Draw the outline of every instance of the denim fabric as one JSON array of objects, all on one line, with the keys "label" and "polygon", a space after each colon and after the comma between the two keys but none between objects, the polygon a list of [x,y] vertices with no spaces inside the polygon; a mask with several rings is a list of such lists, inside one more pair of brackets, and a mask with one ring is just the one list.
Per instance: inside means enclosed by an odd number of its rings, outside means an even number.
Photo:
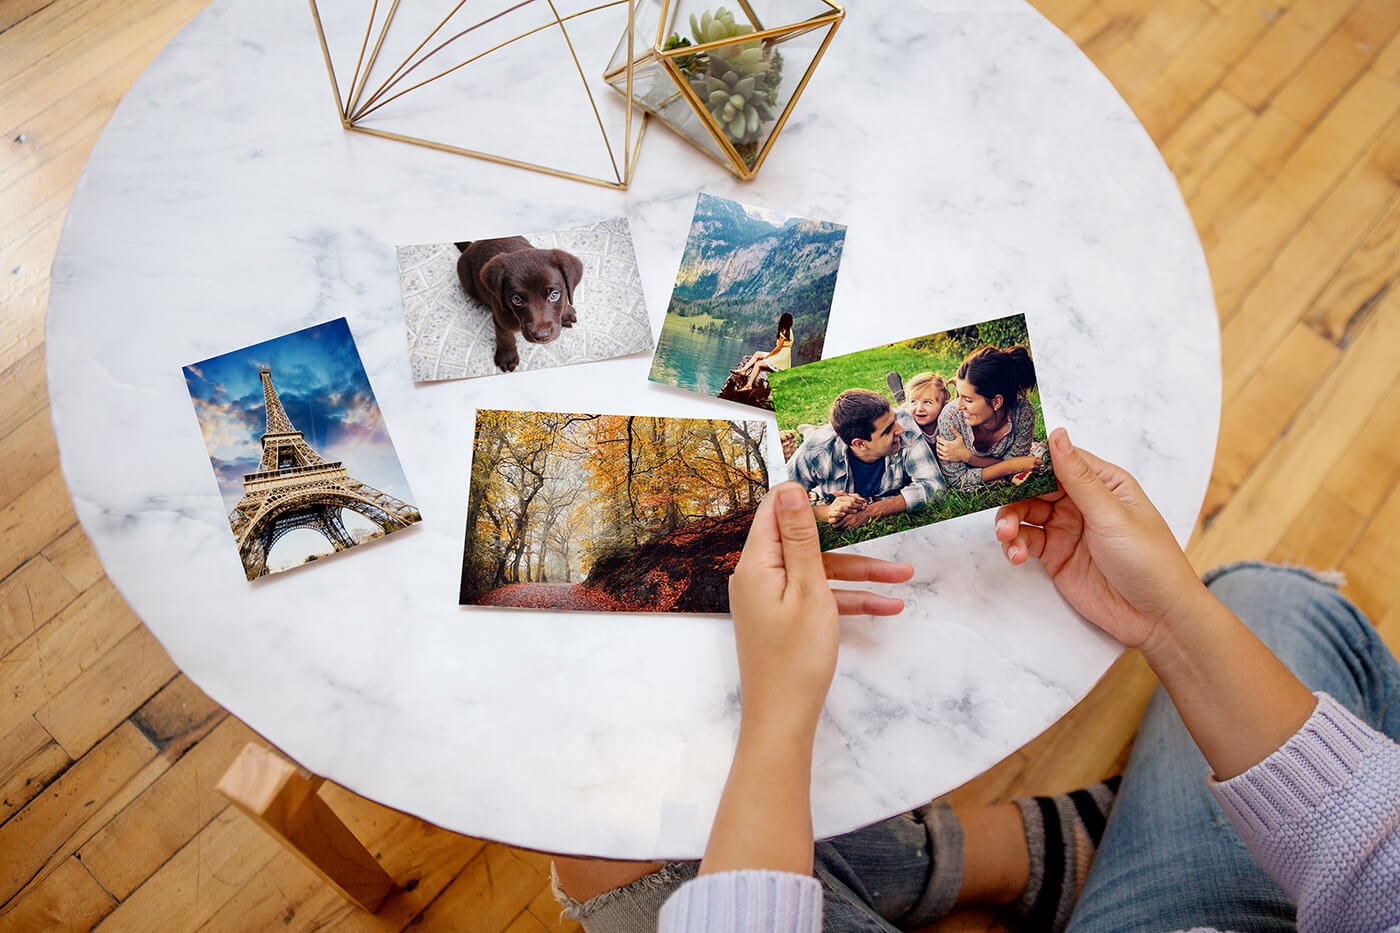
[{"label": "denim fabric", "polygon": [[[823,929],[845,933],[893,933],[925,926],[950,909],[961,885],[962,829],[950,808],[933,804],[815,845],[814,872],[823,885]],[[697,862],[676,862],[623,888],[606,893],[581,904],[568,898],[555,882],[554,892],[568,917],[579,920],[588,933],[654,933],[661,907],[674,890],[697,874]]]},{"label": "denim fabric", "polygon": [[[1209,769],[1166,694],[1159,688],[1148,706],[1096,858],[1069,927],[1073,933],[1132,930],[1183,930],[1199,926],[1242,931],[1294,929],[1294,908],[1277,885],[1263,873],[1205,785]],[[1329,577],[1297,568],[1246,562],[1222,568],[1204,577],[1213,594],[1245,622],[1311,690],[1329,693],[1366,723],[1392,738],[1400,738],[1400,667],[1361,612],[1337,592]]]}]

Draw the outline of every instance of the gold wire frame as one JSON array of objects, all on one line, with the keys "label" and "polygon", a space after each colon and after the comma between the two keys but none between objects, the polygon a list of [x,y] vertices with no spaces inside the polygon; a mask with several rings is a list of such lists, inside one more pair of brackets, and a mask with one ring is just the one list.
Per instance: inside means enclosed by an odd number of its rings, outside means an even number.
[{"label": "gold wire frame", "polygon": [[[628,33],[624,38],[628,51],[625,64],[609,69],[604,76],[605,82],[688,141],[690,136],[657,111],[680,97],[684,97],[712,140],[725,155],[726,167],[742,180],[750,180],[757,175],[845,16],[845,8],[834,0],[818,0],[827,12],[787,26],[763,28],[759,17],[747,0],[736,0],[755,31],[738,37],[665,50],[666,37],[675,31],[675,20],[679,12],[680,0],[664,0],[657,33],[650,48],[639,57],[633,55],[633,8],[629,0]],[[828,30],[792,95],[750,167],[726,133],[716,124],[698,94],[675,60],[741,42],[786,40],[823,28]],[[633,78],[637,70],[653,62],[664,68],[677,91],[653,109],[637,101],[633,93]],[[618,88],[616,79],[625,72],[624,87]]]},{"label": "gold wire frame", "polygon": [[[427,46],[468,1],[457,0],[454,7],[369,96],[365,96],[366,86],[401,1],[392,0],[372,50],[368,47],[381,0],[373,0],[369,20],[349,84],[349,93],[343,97],[316,0],[308,0],[342,127],[350,131],[613,189],[626,190],[634,172],[649,115],[642,112],[635,141],[631,140],[634,108],[630,103],[625,110],[621,166],[565,24],[598,11],[626,5],[627,23],[624,38],[631,59],[635,29],[632,0],[609,0],[562,17],[553,0],[524,0],[467,27],[444,40],[416,62],[414,58]],[[550,166],[363,125],[359,122],[389,103],[461,69],[523,39],[556,26],[560,30],[595,119],[613,171],[613,178],[590,176]],[[553,18],[540,25],[514,36],[399,91],[393,89],[412,72],[461,37],[506,15],[537,2],[547,3]],[[628,74],[626,100],[632,101],[632,76]]]}]

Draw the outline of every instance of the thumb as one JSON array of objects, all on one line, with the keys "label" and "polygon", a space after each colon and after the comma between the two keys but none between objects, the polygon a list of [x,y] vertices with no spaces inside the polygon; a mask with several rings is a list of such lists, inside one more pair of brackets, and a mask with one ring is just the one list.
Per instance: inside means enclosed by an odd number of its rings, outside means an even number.
[{"label": "thumb", "polygon": [[779,536],[781,540],[783,561],[787,571],[789,583],[795,583],[805,588],[817,585],[825,585],[825,571],[821,558],[819,537],[809,499],[798,484],[786,481],[773,489]]},{"label": "thumb", "polygon": [[1048,436],[1054,473],[1062,491],[1070,498],[1089,521],[1093,521],[1096,517],[1107,517],[1108,510],[1117,508],[1119,503],[1100,477],[1099,473],[1078,448],[1074,447],[1065,428],[1057,428]]},{"label": "thumb", "polygon": [[771,490],[761,501],[749,529],[736,571],[745,568],[772,568],[781,571],[784,563],[783,546],[776,515],[777,495],[776,490]]}]

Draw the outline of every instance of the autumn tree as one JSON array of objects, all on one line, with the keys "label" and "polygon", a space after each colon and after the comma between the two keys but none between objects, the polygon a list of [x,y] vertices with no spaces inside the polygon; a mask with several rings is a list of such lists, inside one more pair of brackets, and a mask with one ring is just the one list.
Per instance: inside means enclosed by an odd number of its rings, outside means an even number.
[{"label": "autumn tree", "polygon": [[589,577],[603,563],[623,562],[642,545],[698,520],[718,518],[755,502],[768,487],[764,426],[762,422],[480,411],[469,494],[463,600],[508,582],[572,581],[576,567]]}]

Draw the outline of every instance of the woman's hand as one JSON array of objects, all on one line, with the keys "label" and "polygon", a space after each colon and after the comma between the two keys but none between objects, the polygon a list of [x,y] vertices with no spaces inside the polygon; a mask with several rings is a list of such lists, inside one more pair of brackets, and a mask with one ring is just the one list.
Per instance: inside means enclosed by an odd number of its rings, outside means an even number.
[{"label": "woman's hand", "polygon": [[1310,692],[1267,647],[1204,587],[1185,558],[1167,526],[1131,474],[1072,446],[1063,428],[1050,433],[1050,451],[1062,493],[1008,505],[998,511],[996,534],[1013,565],[1035,556],[1051,574],[1059,591],[1079,613],[1127,646],[1140,648],[1218,780],[1226,780],[1244,772],[1281,747],[1311,715],[1316,702]]},{"label": "woman's hand", "polygon": [[741,718],[738,742],[699,873],[759,868],[811,875],[813,859],[810,781],[815,730],[836,665],[839,610],[890,614],[903,608],[900,600],[868,594],[832,592],[826,578],[896,582],[909,579],[914,568],[869,558],[821,554],[815,519],[807,494],[797,483],[786,482],[772,489],[758,508],[742,555],[729,584],[741,684]]},{"label": "woman's hand", "polygon": [[734,623],[742,692],[742,717],[753,728],[791,730],[811,737],[835,669],[838,635],[837,612],[892,615],[904,607],[899,599],[862,591],[832,590],[827,579],[899,583],[912,577],[913,567],[855,555],[822,555],[808,496],[797,483],[786,482],[772,489],[759,506],[740,560],[728,586]]},{"label": "woman's hand", "polygon": [[1032,557],[1039,560],[1052,577],[1058,590],[1080,614],[1129,647],[1141,647],[1157,633],[1159,627],[1211,599],[1186,559],[1165,522],[1130,473],[1073,446],[1063,428],[1050,434],[1051,457],[1061,492],[1008,505],[998,509],[996,535],[1011,563],[1020,564]]},{"label": "woman's hand", "polygon": [[826,513],[826,522],[836,528],[843,528],[854,527],[853,523],[857,517],[867,506],[868,502],[864,497],[854,494],[845,494],[836,497],[829,506]]},{"label": "woman's hand", "polygon": [[951,462],[967,462],[972,458],[973,454],[960,437],[949,439],[939,435],[935,441],[935,451],[938,459]]}]

